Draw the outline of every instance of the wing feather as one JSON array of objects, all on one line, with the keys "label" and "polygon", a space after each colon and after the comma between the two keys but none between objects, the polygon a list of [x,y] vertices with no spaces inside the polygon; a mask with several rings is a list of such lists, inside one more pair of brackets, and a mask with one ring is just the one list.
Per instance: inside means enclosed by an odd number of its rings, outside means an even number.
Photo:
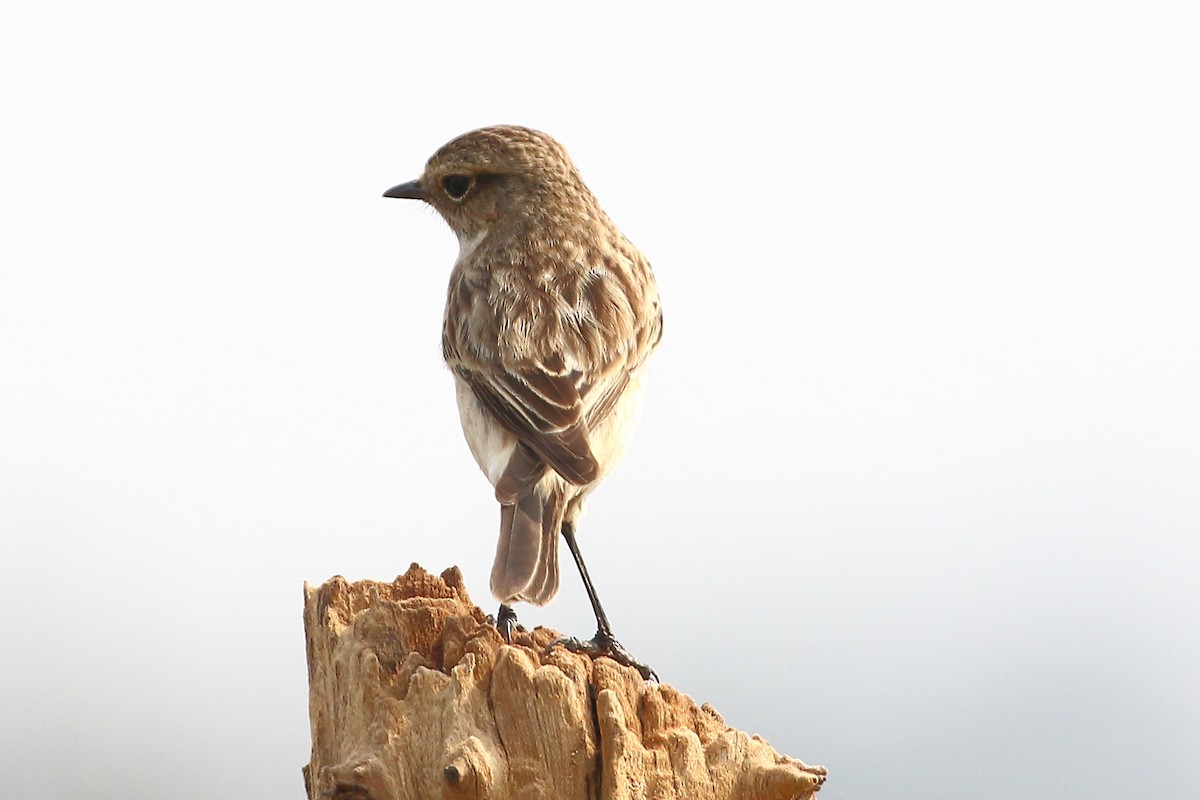
[{"label": "wing feather", "polygon": [[584,485],[595,480],[599,473],[599,466],[588,444],[588,432],[578,391],[568,377],[560,376],[553,384],[554,397],[561,399],[574,394],[574,402],[567,408],[564,403],[551,401],[531,388],[529,383],[516,374],[508,371],[487,374],[459,367],[455,370],[468,384],[479,401],[497,420],[566,480],[577,485]]}]

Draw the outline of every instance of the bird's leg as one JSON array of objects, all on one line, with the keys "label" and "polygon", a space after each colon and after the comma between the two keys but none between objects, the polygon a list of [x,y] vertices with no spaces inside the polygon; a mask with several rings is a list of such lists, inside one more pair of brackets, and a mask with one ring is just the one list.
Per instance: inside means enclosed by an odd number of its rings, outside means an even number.
[{"label": "bird's leg", "polygon": [[596,634],[591,640],[583,641],[573,637],[560,637],[549,644],[546,648],[546,653],[558,644],[573,652],[582,653],[594,656],[601,655],[606,656],[624,665],[633,667],[647,680],[658,680],[656,673],[647,665],[633,657],[614,636],[606,615],[601,605],[576,542],[574,529],[572,523],[564,522],[562,526],[562,534],[567,543],[578,569],[596,618],[598,628]]},{"label": "bird's leg", "polygon": [[497,614],[494,618],[489,615],[488,622],[494,625],[506,643],[512,643],[512,635],[516,629],[517,623],[517,615],[513,609],[507,604],[501,603]]}]

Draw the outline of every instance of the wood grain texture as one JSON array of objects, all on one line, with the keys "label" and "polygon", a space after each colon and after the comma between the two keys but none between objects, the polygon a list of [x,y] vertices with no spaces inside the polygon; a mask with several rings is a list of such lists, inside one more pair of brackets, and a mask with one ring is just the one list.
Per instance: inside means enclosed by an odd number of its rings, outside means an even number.
[{"label": "wood grain texture", "polygon": [[636,671],[605,658],[593,659],[557,648],[544,657],[541,651],[558,633],[544,628],[518,632],[507,646],[468,597],[457,567],[434,577],[415,564],[392,583],[350,582],[336,576],[319,587],[306,586],[304,611],[310,689],[311,761],[303,770],[309,800],[467,800],[796,800],[813,796],[825,779],[826,769],[777,754],[765,741],[729,727],[710,705],[700,706],[670,686],[644,682]]}]

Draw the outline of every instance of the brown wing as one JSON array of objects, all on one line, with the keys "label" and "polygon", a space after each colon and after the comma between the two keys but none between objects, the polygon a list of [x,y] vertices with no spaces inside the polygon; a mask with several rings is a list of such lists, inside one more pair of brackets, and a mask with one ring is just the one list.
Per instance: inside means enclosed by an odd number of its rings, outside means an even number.
[{"label": "brown wing", "polygon": [[[573,376],[532,369],[516,371],[502,370],[486,373],[470,370],[460,365],[455,368],[456,373],[468,383],[477,399],[506,428],[516,435],[525,446],[568,481],[577,485],[584,485],[595,480],[599,472],[599,467],[589,447],[587,426],[583,416],[583,405]],[[531,464],[522,470],[527,479],[536,468]]]},{"label": "brown wing", "polygon": [[[586,406],[582,421],[588,431],[593,430],[610,414],[628,385],[631,372],[628,368],[592,382],[586,382],[579,371],[567,372],[562,356],[550,356],[544,366],[552,372],[540,372],[532,376],[530,372],[520,372],[523,396],[542,411],[544,421],[551,418],[577,426],[577,409]],[[502,503],[510,503],[540,480],[548,467],[540,453],[523,441],[515,450],[495,488],[496,497]],[[662,339],[662,314],[656,303],[656,312],[649,323],[641,332],[642,356],[632,369],[637,368]],[[506,423],[506,427],[520,435],[516,428]],[[569,386],[564,380],[570,378]],[[566,475],[556,467],[560,474]]]}]

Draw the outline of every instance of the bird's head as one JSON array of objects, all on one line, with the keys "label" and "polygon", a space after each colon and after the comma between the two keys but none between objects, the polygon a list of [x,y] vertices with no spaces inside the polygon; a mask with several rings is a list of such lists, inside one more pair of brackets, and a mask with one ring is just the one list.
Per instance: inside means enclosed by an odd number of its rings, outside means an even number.
[{"label": "bird's head", "polygon": [[475,236],[505,222],[518,224],[551,202],[561,206],[591,198],[565,150],[556,140],[541,132],[517,126],[492,126],[463,134],[444,145],[429,159],[421,176],[415,180],[395,186],[385,192],[384,197],[420,199],[436,209],[461,239]]}]

